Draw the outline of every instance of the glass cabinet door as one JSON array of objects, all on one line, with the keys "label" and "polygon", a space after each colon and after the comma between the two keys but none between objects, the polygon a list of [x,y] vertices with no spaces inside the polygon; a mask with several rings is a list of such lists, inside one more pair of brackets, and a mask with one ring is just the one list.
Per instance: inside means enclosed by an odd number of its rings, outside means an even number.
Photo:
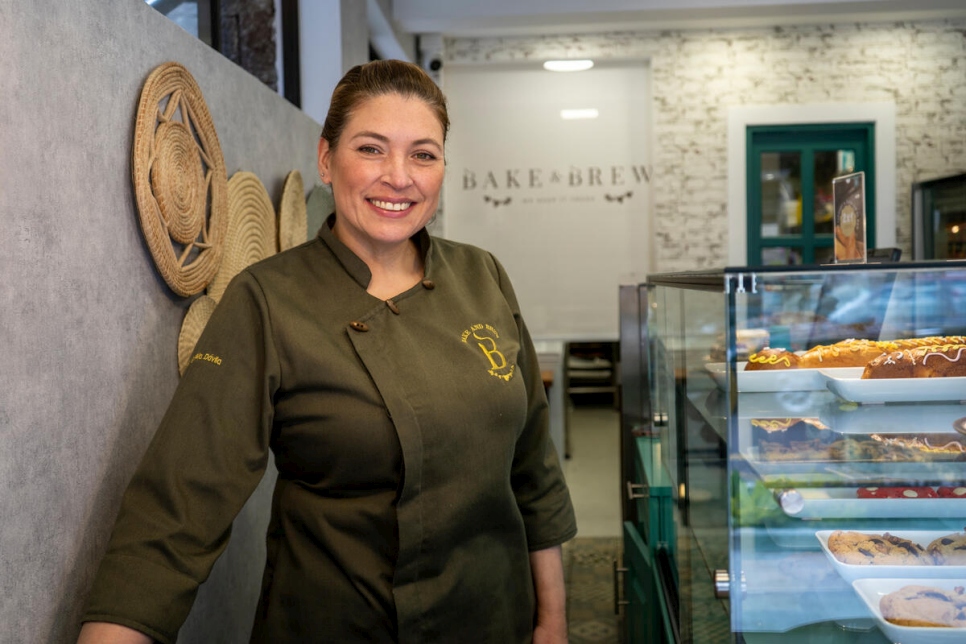
[{"label": "glass cabinet door", "polygon": [[919,259],[966,259],[966,173],[954,176],[913,184],[914,258]]},{"label": "glass cabinet door", "polygon": [[[663,543],[651,544],[666,591],[674,598],[669,603],[680,642],[731,643],[728,601],[714,596],[714,570],[727,569],[728,555],[726,413],[727,395],[716,387],[707,366],[712,359],[725,369],[726,343],[722,313],[724,301],[720,288],[714,291],[697,291],[659,286],[648,290],[652,305],[650,354],[654,363],[654,381],[651,386],[652,406],[658,413],[661,459],[671,492],[671,509]],[[666,558],[667,568],[662,571],[659,565],[661,556]]]}]

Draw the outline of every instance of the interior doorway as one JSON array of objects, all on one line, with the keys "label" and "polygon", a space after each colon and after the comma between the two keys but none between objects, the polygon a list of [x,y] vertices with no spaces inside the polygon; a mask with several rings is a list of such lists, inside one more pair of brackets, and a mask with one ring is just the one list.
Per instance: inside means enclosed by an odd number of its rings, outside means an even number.
[{"label": "interior doorway", "polygon": [[867,235],[874,246],[875,234],[875,124],[870,122],[751,126],[747,127],[747,264],[752,265],[830,264],[833,260],[832,178],[863,170],[866,183]]}]

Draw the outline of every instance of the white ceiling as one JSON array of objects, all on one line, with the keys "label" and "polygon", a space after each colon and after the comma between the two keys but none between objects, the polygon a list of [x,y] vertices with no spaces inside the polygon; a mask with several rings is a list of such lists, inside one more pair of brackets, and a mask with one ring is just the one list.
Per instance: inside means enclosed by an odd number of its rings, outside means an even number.
[{"label": "white ceiling", "polygon": [[809,23],[927,20],[966,17],[966,0],[393,0],[392,15],[397,25],[408,33],[471,37],[578,33],[615,31],[757,26],[772,26]]}]

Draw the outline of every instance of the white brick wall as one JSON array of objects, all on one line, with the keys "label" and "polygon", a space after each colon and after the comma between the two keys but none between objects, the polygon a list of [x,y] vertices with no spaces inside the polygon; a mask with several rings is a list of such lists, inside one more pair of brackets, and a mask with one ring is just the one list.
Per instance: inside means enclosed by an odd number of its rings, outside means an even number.
[{"label": "white brick wall", "polygon": [[454,63],[488,63],[573,57],[650,59],[653,74],[654,118],[654,208],[656,244],[655,269],[662,272],[725,266],[727,255],[727,113],[731,106],[780,104],[892,102],[896,103],[897,161],[897,239],[907,258],[911,255],[910,183],[966,171],[966,19],[936,22],[828,25],[757,29],[622,33],[521,38],[453,39],[445,41],[445,60]]}]

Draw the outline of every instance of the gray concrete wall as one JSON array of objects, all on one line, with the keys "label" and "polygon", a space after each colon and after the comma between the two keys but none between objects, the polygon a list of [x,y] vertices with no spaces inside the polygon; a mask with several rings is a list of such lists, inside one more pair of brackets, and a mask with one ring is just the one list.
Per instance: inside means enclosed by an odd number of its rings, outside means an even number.
[{"label": "gray concrete wall", "polygon": [[[316,184],[316,142],[321,127],[252,77],[138,0],[67,3],[56,0],[0,0],[0,253],[0,439],[0,642],[71,642],[76,636],[83,602],[108,537],[123,490],[156,427],[177,382],[177,337],[189,301],[174,295],[157,274],[139,228],[131,179],[131,145],[138,97],[145,77],[159,64],[171,60],[186,64],[202,89],[219,136],[229,176],[240,169],[257,173],[277,206],[286,173],[298,168],[309,192]],[[238,519],[230,551],[218,563],[182,633],[181,642],[246,642],[261,573],[271,480],[266,480]]]}]

